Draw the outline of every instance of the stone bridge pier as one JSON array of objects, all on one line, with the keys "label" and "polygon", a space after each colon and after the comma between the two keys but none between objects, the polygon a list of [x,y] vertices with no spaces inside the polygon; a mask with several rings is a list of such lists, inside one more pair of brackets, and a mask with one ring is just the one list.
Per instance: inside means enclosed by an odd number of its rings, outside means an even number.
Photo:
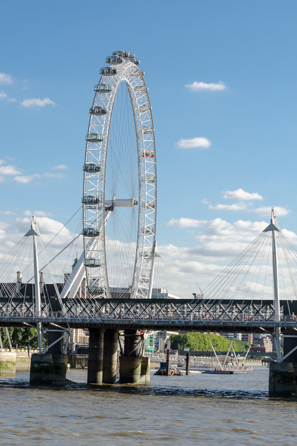
[{"label": "stone bridge pier", "polygon": [[50,345],[56,343],[50,347],[46,353],[38,353],[32,354],[30,372],[30,384],[35,385],[63,385],[68,382],[66,378],[67,368],[67,355],[63,353],[63,339],[58,340],[64,334],[60,331],[50,331],[58,328],[50,324],[48,334],[48,344]]},{"label": "stone bridge pier", "polygon": [[[291,396],[297,392],[297,331],[291,328],[284,329],[284,351],[283,362],[279,363],[271,363],[269,373],[269,396],[283,397],[284,396]],[[294,350],[295,346],[296,350]]]},{"label": "stone bridge pier", "polygon": [[143,345],[144,340],[140,334],[138,330],[125,330],[124,339],[124,354],[120,356],[120,383],[127,384],[150,384],[150,362],[149,358],[141,356],[142,355]]},{"label": "stone bridge pier", "polygon": [[[92,384],[100,385],[104,384],[115,384],[117,381],[118,357],[119,333],[118,329],[102,329],[90,328],[88,371],[87,383]],[[123,353],[120,357],[119,364],[119,382],[123,384],[147,384],[150,380],[149,358],[142,357],[143,339],[138,330],[125,330],[124,341],[124,349]]]}]

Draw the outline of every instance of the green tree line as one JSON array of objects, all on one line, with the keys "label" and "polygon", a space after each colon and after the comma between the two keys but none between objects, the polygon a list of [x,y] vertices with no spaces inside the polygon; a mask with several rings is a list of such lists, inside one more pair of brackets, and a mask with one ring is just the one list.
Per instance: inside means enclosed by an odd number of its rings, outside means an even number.
[{"label": "green tree line", "polygon": [[[192,332],[187,334],[171,335],[171,349],[183,349],[184,347],[188,347],[192,350],[197,351],[212,351],[211,343],[215,350],[222,351],[227,351],[230,345],[231,341],[224,337],[216,334],[210,334],[196,333]],[[236,352],[241,352],[245,351],[249,348],[250,344],[239,340],[232,340],[232,344]]]},{"label": "green tree line", "polygon": [[[12,344],[14,348],[17,344],[19,348],[30,346],[35,349],[38,345],[37,329],[33,328],[23,328],[9,327],[8,329]],[[3,345],[4,348],[8,348],[9,344],[5,328],[0,328]]]}]

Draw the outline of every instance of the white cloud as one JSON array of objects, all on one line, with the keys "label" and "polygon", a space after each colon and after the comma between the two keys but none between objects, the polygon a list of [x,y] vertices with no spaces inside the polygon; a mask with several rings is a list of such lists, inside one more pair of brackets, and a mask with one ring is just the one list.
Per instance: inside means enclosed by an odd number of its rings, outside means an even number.
[{"label": "white cloud", "polygon": [[8,100],[7,98],[8,102],[13,102],[11,103],[17,102],[19,101],[15,98],[8,98]]},{"label": "white cloud", "polygon": [[211,143],[207,138],[203,137],[194,137],[196,138],[188,139],[183,139],[179,140],[176,144],[176,147],[180,149],[188,149],[199,148],[206,149],[210,147]]},{"label": "white cloud", "polygon": [[53,169],[61,169],[61,170],[69,168],[67,167],[69,166],[62,164],[59,165],[55,166],[54,165]]},{"label": "white cloud", "polygon": [[231,205],[220,204],[214,205],[216,206],[209,205],[209,209],[216,210],[224,210],[239,211],[244,210],[247,208],[247,204],[242,202],[240,203],[235,203]]},{"label": "white cloud", "polygon": [[[44,242],[48,243],[52,238],[55,235],[60,231],[59,235],[55,238],[54,245],[55,246],[63,247],[73,239],[75,235],[71,234],[71,232],[60,222],[45,216],[36,216],[37,225]],[[25,234],[30,227],[31,223],[31,218],[24,217],[26,218],[16,218],[16,225],[18,229],[21,234]],[[44,211],[36,211],[41,213]]]},{"label": "white cloud", "polygon": [[181,228],[199,228],[205,226],[206,222],[207,221],[202,220],[198,220],[187,218],[181,218],[177,220],[175,219],[171,219],[167,224],[167,225],[176,227]]},{"label": "white cloud", "polygon": [[[192,292],[199,292],[196,282],[198,282],[203,291],[210,282],[221,273],[222,269],[228,264],[256,238],[263,231],[269,222],[262,221],[256,222],[239,220],[233,223],[228,222],[219,218],[212,220],[197,220],[185,218],[176,220],[172,219],[168,224],[182,229],[197,228],[190,246],[178,246],[170,245],[166,246],[158,245],[158,251],[163,259],[156,259],[155,270],[155,278],[154,287],[158,287],[167,289],[172,293],[184,297],[190,297]],[[252,271],[256,271],[256,266]]]},{"label": "white cloud", "polygon": [[[213,261],[216,261],[236,256],[242,250],[257,236],[258,236],[269,223],[264,221],[256,222],[239,220],[233,223],[228,222],[219,218],[212,220],[197,220],[185,218],[181,218],[177,220],[172,219],[167,224],[171,226],[179,227],[180,229],[193,228],[197,228],[202,229],[194,237],[200,244],[189,248],[185,248],[187,252],[197,255],[202,262],[204,257],[212,258]],[[158,247],[158,251],[162,255],[160,247]]]},{"label": "white cloud", "polygon": [[26,184],[32,181],[36,178],[39,178],[40,176],[40,174],[31,174],[33,175],[21,176],[16,176],[14,179],[16,182]]},{"label": "white cloud", "polygon": [[43,99],[42,100],[38,98],[26,99],[21,102],[21,106],[25,108],[38,107],[44,107],[48,105],[56,106],[55,105],[57,104],[54,102],[47,97]]},{"label": "white cloud", "polygon": [[262,196],[257,193],[249,193],[240,188],[239,189],[232,191],[228,191],[224,192],[223,198],[227,199],[238,200],[262,200],[263,198]]},{"label": "white cloud", "polygon": [[15,166],[9,165],[3,165],[5,162],[2,160],[0,160],[1,161],[0,164],[1,164],[0,169],[0,174],[3,175],[18,175],[21,173]]},{"label": "white cloud", "polygon": [[[255,209],[253,212],[258,215],[270,217],[271,215],[271,207],[262,207]],[[290,212],[292,211],[290,209],[286,209],[282,207],[274,207],[275,211],[276,217],[284,216],[288,215],[289,211]]]},{"label": "white cloud", "polygon": [[53,214],[40,210],[36,210],[33,212],[29,210],[25,210],[24,213],[25,216],[31,216],[33,215],[37,217],[48,217],[52,215]]},{"label": "white cloud", "polygon": [[1,73],[0,74],[0,84],[13,84],[13,80],[11,76],[9,74]]},{"label": "white cloud", "polygon": [[64,176],[60,173],[44,173],[43,176],[53,178],[61,178]]},{"label": "white cloud", "polygon": [[17,213],[10,211],[0,211],[0,214],[7,215],[14,215]]},{"label": "white cloud", "polygon": [[6,99],[7,98],[7,94],[6,93],[2,91],[1,93],[0,91],[0,100]]},{"label": "white cloud", "polygon": [[215,83],[211,83],[197,82],[195,81],[194,83],[190,84],[186,84],[185,87],[190,89],[194,91],[221,91],[226,89],[227,87],[223,82]]}]

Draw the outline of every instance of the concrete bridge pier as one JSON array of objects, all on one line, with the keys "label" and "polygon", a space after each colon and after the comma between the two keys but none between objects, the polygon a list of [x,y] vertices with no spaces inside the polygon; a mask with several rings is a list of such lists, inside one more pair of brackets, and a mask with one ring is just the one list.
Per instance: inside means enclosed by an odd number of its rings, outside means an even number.
[{"label": "concrete bridge pier", "polygon": [[[30,384],[37,385],[63,385],[68,382],[66,378],[67,366],[67,355],[63,353],[63,338],[48,349],[48,352],[44,353],[38,353],[32,354],[30,372]],[[48,343],[51,344],[61,337],[63,333],[54,331],[48,331]],[[56,326],[50,326],[48,330],[55,330]]]},{"label": "concrete bridge pier", "polygon": [[143,341],[138,330],[125,330],[125,334],[124,353],[120,358],[120,383],[127,384],[149,384],[150,380],[150,365],[149,358],[144,357],[140,356],[142,351],[142,343]]},{"label": "concrete bridge pier", "polygon": [[103,366],[103,384],[115,384],[117,380],[117,362],[118,340],[118,329],[106,329],[104,337],[104,343]]},{"label": "concrete bridge pier", "polygon": [[[284,334],[284,358],[282,363],[271,363],[269,373],[269,396],[283,397],[284,396],[290,396],[297,393],[297,337],[288,337],[291,336],[297,336],[297,331],[290,329],[285,329]],[[295,347],[296,347],[296,350],[292,351]]]},{"label": "concrete bridge pier", "polygon": [[105,329],[100,329],[90,328],[89,331],[90,335],[89,342],[88,372],[87,379],[88,384],[92,384],[101,385],[103,382],[103,372],[104,350],[104,335]]}]

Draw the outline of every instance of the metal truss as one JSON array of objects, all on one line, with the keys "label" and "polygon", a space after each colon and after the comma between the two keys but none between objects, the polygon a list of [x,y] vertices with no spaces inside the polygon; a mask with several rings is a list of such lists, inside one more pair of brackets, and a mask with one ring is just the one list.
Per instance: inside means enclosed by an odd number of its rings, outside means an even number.
[{"label": "metal truss", "polygon": [[30,299],[14,299],[9,302],[2,298],[0,302],[0,325],[21,324],[35,324],[40,321],[44,324],[56,323],[60,325],[72,327],[113,326],[124,329],[131,327],[143,329],[155,328],[167,330],[173,329],[199,331],[203,330],[228,331],[252,331],[271,330],[277,326],[282,327],[297,327],[297,323],[290,321],[290,317],[284,314],[284,304],[281,308],[281,317],[279,321],[275,321],[275,314],[273,301],[262,302],[252,301],[247,302],[225,301],[219,302],[215,300],[207,301],[198,299],[190,300],[180,299],[176,300],[156,299],[64,299],[63,310],[57,304],[49,303],[44,299],[41,305],[41,317],[35,314],[34,302]]},{"label": "metal truss", "polygon": [[[105,200],[106,162],[111,121],[115,100],[120,83],[125,82],[128,88],[133,110],[138,151],[139,200],[138,204],[138,230],[136,254],[133,277],[131,297],[136,298],[146,298],[150,297],[152,286],[152,274],[154,259],[154,253],[156,226],[157,186],[155,140],[152,114],[148,91],[144,78],[144,74],[138,67],[139,61],[125,56],[113,56],[106,59],[110,66],[99,70],[102,74],[100,81],[95,87],[95,94],[90,116],[86,147],[84,168],[83,209],[85,266],[89,293],[95,297],[101,296],[111,298],[108,278],[106,254],[105,232],[106,214],[112,207],[106,205]],[[90,244],[90,234],[95,234],[94,242]],[[91,267],[87,265],[91,262],[95,263]],[[117,52],[123,54],[131,54],[123,52]]]}]

